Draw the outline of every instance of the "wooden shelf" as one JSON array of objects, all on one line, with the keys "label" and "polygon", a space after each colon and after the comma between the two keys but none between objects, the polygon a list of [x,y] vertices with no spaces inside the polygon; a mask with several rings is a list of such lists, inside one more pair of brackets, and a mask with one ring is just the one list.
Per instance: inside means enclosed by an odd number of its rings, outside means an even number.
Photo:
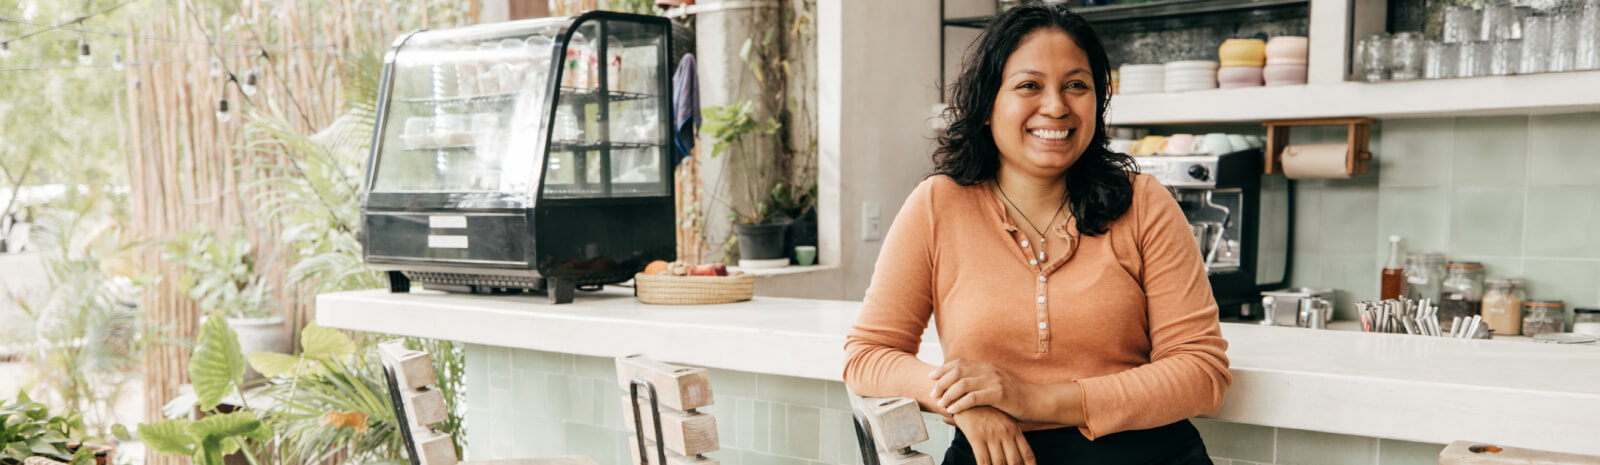
[{"label": "wooden shelf", "polygon": [[1115,95],[1108,113],[1108,124],[1126,126],[1232,122],[1256,122],[1270,120],[1347,117],[1367,117],[1378,119],[1468,116],[1557,114],[1600,110],[1600,70],[1529,75],[1371,83],[1351,82],[1333,84],[1212,90],[1167,94]]},{"label": "wooden shelf", "polygon": [[[1159,0],[1151,2],[1075,8],[1073,11],[1095,24],[1110,22],[1143,20],[1192,14],[1220,12],[1289,5],[1305,5],[1311,0]],[[976,16],[974,17],[948,18],[943,21],[944,26],[979,28],[985,28],[993,16]]]}]

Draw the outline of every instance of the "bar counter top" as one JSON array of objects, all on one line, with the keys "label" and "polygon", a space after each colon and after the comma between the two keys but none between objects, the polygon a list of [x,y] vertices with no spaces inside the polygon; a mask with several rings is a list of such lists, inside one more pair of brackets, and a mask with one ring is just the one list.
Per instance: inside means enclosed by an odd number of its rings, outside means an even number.
[{"label": "bar counter top", "polygon": [[[1465,340],[1226,323],[1222,325],[1234,380],[1221,410],[1205,417],[1231,422],[1434,443],[1471,440],[1541,450],[1600,455],[1600,348],[1594,344],[1560,345],[1511,340]],[[573,304],[551,305],[541,296],[483,296],[420,291],[400,295],[378,290],[331,293],[317,296],[317,323],[334,328],[451,340],[465,343],[605,357],[642,353],[663,361],[749,372],[841,381],[844,337],[859,311],[861,302],[758,297],[743,303],[696,306],[642,305],[627,288],[609,287],[601,292],[580,292]],[[925,335],[919,358],[934,364],[943,360],[932,328]]]}]

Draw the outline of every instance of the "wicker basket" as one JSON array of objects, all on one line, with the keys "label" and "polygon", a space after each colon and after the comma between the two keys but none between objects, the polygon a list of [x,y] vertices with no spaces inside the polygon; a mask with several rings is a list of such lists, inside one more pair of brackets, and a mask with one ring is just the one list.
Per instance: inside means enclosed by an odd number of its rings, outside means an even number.
[{"label": "wicker basket", "polygon": [[635,275],[635,287],[638,298],[642,303],[668,305],[692,305],[715,304],[737,302],[751,299],[754,293],[755,277],[748,273],[735,276],[691,276],[651,275],[640,273]]}]

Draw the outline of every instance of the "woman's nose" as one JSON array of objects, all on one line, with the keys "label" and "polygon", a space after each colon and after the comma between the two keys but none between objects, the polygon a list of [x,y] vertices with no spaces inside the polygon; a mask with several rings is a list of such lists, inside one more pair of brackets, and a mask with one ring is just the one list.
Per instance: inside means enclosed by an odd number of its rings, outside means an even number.
[{"label": "woman's nose", "polygon": [[1066,116],[1070,113],[1070,108],[1066,103],[1065,96],[1060,93],[1046,93],[1042,98],[1039,112],[1041,115],[1053,118],[1062,118]]}]

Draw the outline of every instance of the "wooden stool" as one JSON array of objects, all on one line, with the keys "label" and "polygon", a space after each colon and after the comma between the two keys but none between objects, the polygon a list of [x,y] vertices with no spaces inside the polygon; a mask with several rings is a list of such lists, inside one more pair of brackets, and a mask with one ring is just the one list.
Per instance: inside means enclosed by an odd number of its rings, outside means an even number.
[{"label": "wooden stool", "polygon": [[935,465],[932,456],[911,450],[912,446],[929,439],[918,404],[912,399],[900,397],[892,398],[864,397],[856,396],[853,392],[847,394],[851,402],[858,442],[864,465]]},{"label": "wooden stool", "polygon": [[630,355],[616,358],[618,386],[626,393],[621,397],[625,426],[635,434],[629,438],[632,465],[718,465],[719,461],[701,454],[719,449],[715,416],[694,410],[714,403],[708,372],[704,369],[675,366],[659,362],[640,355]]},{"label": "wooden stool", "polygon": [[431,359],[427,353],[407,348],[401,339],[380,343],[379,348],[391,402],[396,418],[401,425],[402,438],[411,465],[534,465],[599,465],[592,457],[579,455],[545,458],[459,462],[451,436],[432,428],[449,416],[442,392],[433,387],[437,382]]}]

